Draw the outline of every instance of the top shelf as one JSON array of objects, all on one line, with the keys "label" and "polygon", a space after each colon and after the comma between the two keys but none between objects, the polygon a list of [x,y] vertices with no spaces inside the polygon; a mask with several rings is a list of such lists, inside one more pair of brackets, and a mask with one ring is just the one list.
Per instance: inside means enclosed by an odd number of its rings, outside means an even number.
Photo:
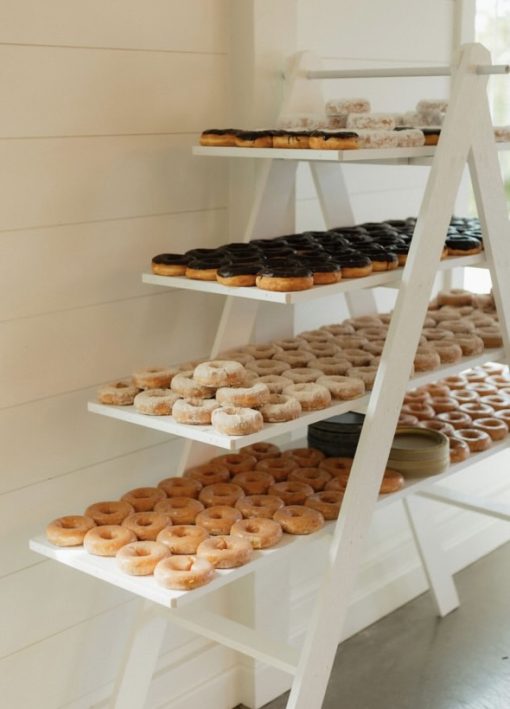
[{"label": "top shelf", "polygon": [[[366,162],[373,162],[418,165],[427,164],[434,155],[436,146],[428,146],[409,148],[391,148],[379,149],[335,150],[293,149],[260,148],[221,147],[193,146],[192,155],[214,157],[247,158],[333,162],[351,163]],[[498,151],[510,150],[510,142],[500,142],[495,144]]]}]

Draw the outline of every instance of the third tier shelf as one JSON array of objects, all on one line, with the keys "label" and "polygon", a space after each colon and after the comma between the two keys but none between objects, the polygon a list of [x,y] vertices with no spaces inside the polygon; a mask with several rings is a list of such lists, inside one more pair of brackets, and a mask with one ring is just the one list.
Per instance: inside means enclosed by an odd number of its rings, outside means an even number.
[{"label": "third tier shelf", "polygon": [[[294,431],[321,420],[353,410],[363,410],[368,403],[370,394],[359,398],[335,403],[324,409],[303,413],[298,419],[282,423],[265,424],[261,431],[243,436],[229,436],[219,433],[210,425],[189,425],[176,422],[172,416],[151,416],[138,413],[133,406],[118,406],[106,405],[89,401],[88,410],[94,413],[164,432],[173,435],[197,441],[233,451],[254,443],[268,440],[277,436]],[[409,381],[409,387],[416,387],[463,371],[491,361],[500,361],[504,355],[503,348],[487,349],[483,354],[473,358],[464,358],[456,364],[445,365],[432,371],[419,374]]]}]

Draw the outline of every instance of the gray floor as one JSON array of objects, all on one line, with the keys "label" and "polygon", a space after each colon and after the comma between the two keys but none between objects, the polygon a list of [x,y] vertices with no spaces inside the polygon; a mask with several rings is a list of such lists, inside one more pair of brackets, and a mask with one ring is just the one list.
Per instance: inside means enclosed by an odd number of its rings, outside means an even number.
[{"label": "gray floor", "polygon": [[[435,616],[433,602],[428,592],[344,643],[336,658],[323,709],[510,709],[510,543],[455,576],[462,606],[441,621]],[[267,705],[264,709],[284,709],[287,699],[285,695]]]}]

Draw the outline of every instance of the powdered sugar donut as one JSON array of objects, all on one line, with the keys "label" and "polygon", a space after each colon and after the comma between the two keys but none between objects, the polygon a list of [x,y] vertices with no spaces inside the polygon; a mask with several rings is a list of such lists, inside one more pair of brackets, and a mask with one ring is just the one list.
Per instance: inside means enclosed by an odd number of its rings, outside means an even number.
[{"label": "powdered sugar donut", "polygon": [[317,379],[316,383],[327,388],[333,399],[340,400],[350,400],[362,396],[365,392],[365,385],[363,380],[347,376],[332,375],[324,376]]},{"label": "powdered sugar donut", "polygon": [[261,377],[269,375],[281,375],[286,371],[291,369],[291,365],[285,362],[279,361],[272,359],[258,359],[253,362],[249,362],[246,366],[247,369],[254,372]]},{"label": "powdered sugar donut", "polygon": [[311,368],[321,371],[323,375],[338,375],[342,376],[346,374],[348,369],[352,366],[352,362],[339,354],[331,356],[324,356],[313,360],[308,366]]},{"label": "powdered sugar donut", "polygon": [[173,368],[163,367],[150,367],[145,369],[139,370],[133,373],[133,384],[140,389],[162,389],[169,388],[173,377],[179,371],[177,367]]},{"label": "powdered sugar donut", "polygon": [[315,359],[314,354],[308,350],[294,350],[275,354],[273,361],[281,361],[287,363],[293,368],[300,368],[307,367],[308,363]]},{"label": "powdered sugar donut", "polygon": [[219,432],[226,435],[246,435],[257,432],[263,428],[264,421],[261,413],[251,408],[231,407],[216,408],[212,413],[211,422],[214,428]]},{"label": "powdered sugar donut", "polygon": [[300,383],[290,385],[284,389],[284,394],[298,400],[303,410],[308,411],[324,409],[331,403],[331,395],[328,389],[324,386],[312,383]]},{"label": "powdered sugar donut", "polygon": [[257,380],[261,383],[264,383],[272,394],[281,394],[286,386],[288,386],[289,380],[281,375],[265,375],[261,377]]},{"label": "powdered sugar donut", "polygon": [[162,416],[171,415],[173,407],[178,399],[178,395],[169,389],[148,389],[142,391],[135,396],[133,402],[135,409],[139,412],[147,415]]},{"label": "powdered sugar donut", "polygon": [[219,357],[224,360],[232,361],[236,361],[245,366],[249,361],[253,361],[255,358],[250,354],[244,350],[240,349],[238,350],[230,350],[220,353]]},{"label": "powdered sugar donut", "polygon": [[210,424],[214,411],[218,409],[219,405],[217,401],[212,399],[197,399],[189,400],[179,399],[174,405],[172,412],[174,419],[180,423],[194,425],[199,425]]},{"label": "powdered sugar donut", "polygon": [[[293,420],[297,418],[301,415],[302,409],[301,405],[298,400],[290,396],[282,394],[271,394],[267,403],[259,408],[265,422],[272,423],[283,422]],[[287,384],[288,387],[288,379]]]},{"label": "powdered sugar donut", "polygon": [[194,371],[193,377],[196,382],[202,386],[213,387],[237,386],[242,385],[244,377],[244,367],[239,362],[226,360],[214,360],[199,364]]},{"label": "powdered sugar donut", "polygon": [[282,351],[280,347],[274,344],[268,343],[270,344],[255,344],[247,345],[243,350],[256,359],[263,360],[271,359],[273,357],[278,353],[281,353]]},{"label": "powdered sugar donut", "polygon": [[104,385],[98,389],[98,399],[101,404],[123,406],[133,404],[135,396],[139,393],[140,389],[136,387],[131,379],[126,379]]},{"label": "powdered sugar donut", "polygon": [[171,387],[172,390],[181,397],[187,399],[208,399],[214,397],[216,389],[213,387],[202,386],[196,383],[193,378],[193,370],[188,370],[177,373],[172,380]]},{"label": "powdered sugar donut", "polygon": [[248,388],[243,387],[235,388],[221,388],[216,391],[216,399],[219,404],[223,406],[246,407],[260,407],[268,401],[270,396],[270,392],[267,386],[263,383],[258,382]]},{"label": "powdered sugar donut", "polygon": [[320,377],[324,374],[320,369],[316,369],[311,367],[304,367],[302,368],[296,368],[285,371],[282,375],[289,380],[294,383],[308,383],[316,381]]}]

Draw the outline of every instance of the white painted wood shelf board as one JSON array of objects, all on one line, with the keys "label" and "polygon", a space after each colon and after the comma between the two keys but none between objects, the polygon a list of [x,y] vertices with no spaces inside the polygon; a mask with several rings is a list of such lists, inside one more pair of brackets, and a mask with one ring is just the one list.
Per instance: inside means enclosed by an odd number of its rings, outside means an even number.
[{"label": "white painted wood shelf board", "polygon": [[[403,267],[394,271],[386,272],[379,272],[362,278],[346,279],[338,283],[329,285],[315,286],[309,290],[293,292],[277,292],[267,291],[254,287],[228,287],[214,281],[204,281],[191,279],[184,277],[171,277],[155,275],[151,273],[143,273],[142,278],[143,282],[148,284],[172,288],[198,291],[206,293],[222,295],[282,304],[294,304],[303,303],[320,298],[363,289],[399,283],[402,279]],[[439,271],[465,267],[485,267],[486,263],[484,253],[461,257],[450,257],[440,262]]]},{"label": "white painted wood shelf board", "polygon": [[[192,426],[175,422],[171,416],[151,416],[139,413],[131,406],[113,406],[92,402],[88,402],[88,410],[93,413],[140,425],[174,435],[234,451],[257,442],[269,440],[275,437],[301,428],[321,420],[353,410],[363,410],[368,403],[370,394],[360,398],[336,403],[323,410],[303,413],[297,420],[282,423],[266,424],[260,432],[242,436],[228,436],[218,433],[209,425]],[[504,355],[503,348],[485,350],[483,354],[473,358],[463,358],[461,362],[444,366],[432,371],[419,374],[410,380],[408,388],[413,388],[463,371],[491,361],[501,361]]]}]

